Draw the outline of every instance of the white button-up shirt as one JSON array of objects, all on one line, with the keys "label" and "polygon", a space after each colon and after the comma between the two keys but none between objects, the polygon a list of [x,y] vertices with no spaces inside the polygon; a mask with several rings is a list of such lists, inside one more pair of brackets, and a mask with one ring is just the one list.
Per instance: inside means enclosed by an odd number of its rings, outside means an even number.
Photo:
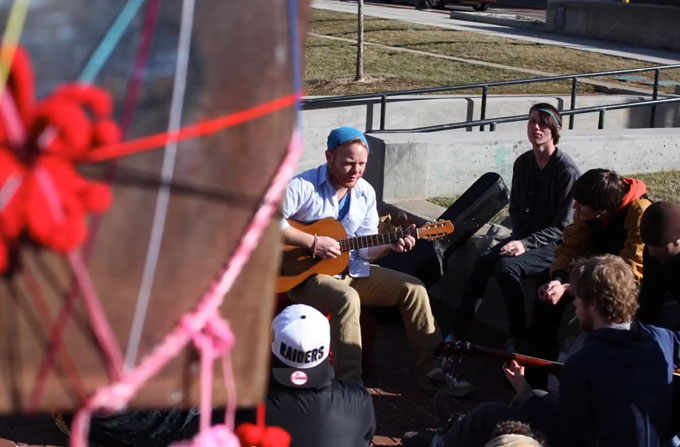
[{"label": "white button-up shirt", "polygon": [[[325,218],[338,218],[339,207],[336,190],[328,176],[328,168],[326,163],[314,169],[309,170],[298,175],[292,179],[288,186],[283,207],[283,217],[280,228],[284,229],[289,226],[287,219],[291,219],[304,223],[308,223]],[[347,237],[363,236],[377,233],[379,220],[376,205],[376,198],[374,189],[368,182],[361,178],[353,188],[348,191],[350,203],[350,208],[347,214],[340,222],[347,233]],[[370,275],[367,248],[350,251],[349,274],[353,277],[365,277]]]}]

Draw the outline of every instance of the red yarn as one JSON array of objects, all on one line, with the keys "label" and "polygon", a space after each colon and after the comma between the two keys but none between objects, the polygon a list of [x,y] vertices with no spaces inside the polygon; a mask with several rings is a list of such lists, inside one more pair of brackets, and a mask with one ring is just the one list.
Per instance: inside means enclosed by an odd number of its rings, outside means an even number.
[{"label": "red yarn", "polygon": [[272,426],[267,427],[265,424],[265,403],[260,403],[257,408],[257,424],[245,423],[241,424],[237,427],[235,432],[241,443],[241,447],[289,447],[291,440],[290,434],[280,427]]},{"label": "red yarn", "polygon": [[236,434],[241,443],[242,447],[290,447],[291,435],[283,429],[275,426],[266,427],[262,427],[249,423],[242,423],[236,429]]},{"label": "red yarn", "polygon": [[[59,252],[66,252],[78,247],[87,238],[86,213],[105,211],[111,205],[111,192],[107,185],[86,179],[77,172],[75,163],[85,160],[93,148],[120,142],[121,130],[111,117],[113,102],[105,90],[87,85],[70,83],[60,86],[55,92],[39,102],[34,99],[34,79],[29,57],[23,49],[18,48],[12,62],[5,92],[9,104],[2,108],[0,123],[0,274],[9,268],[7,247],[25,233],[35,242]],[[24,140],[16,141],[21,135]]]}]

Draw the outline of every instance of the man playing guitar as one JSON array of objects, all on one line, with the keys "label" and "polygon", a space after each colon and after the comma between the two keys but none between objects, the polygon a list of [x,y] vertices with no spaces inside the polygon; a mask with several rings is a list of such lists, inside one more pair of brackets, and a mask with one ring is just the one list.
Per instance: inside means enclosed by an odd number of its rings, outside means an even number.
[{"label": "man playing guitar", "polygon": [[[331,317],[331,348],[336,376],[341,379],[361,381],[361,355],[360,306],[397,306],[402,315],[408,338],[416,354],[420,386],[427,389],[441,389],[457,395],[464,395],[474,390],[472,385],[442,372],[433,351],[442,339],[431,312],[428,294],[421,281],[403,273],[373,265],[369,261],[393,251],[406,252],[413,248],[416,239],[408,235],[391,244],[352,250],[347,271],[335,276],[315,274],[287,293],[294,302],[312,306]],[[330,217],[339,220],[349,237],[377,234],[379,221],[374,188],[362,178],[366,165],[369,151],[367,140],[360,130],[349,127],[340,127],[328,135],[326,157],[327,163],[302,173],[293,178],[288,187],[283,208],[282,232],[284,243],[307,249],[314,257],[335,258],[341,255],[341,247],[337,240],[323,235],[309,234],[290,225],[287,219],[307,223]]]}]

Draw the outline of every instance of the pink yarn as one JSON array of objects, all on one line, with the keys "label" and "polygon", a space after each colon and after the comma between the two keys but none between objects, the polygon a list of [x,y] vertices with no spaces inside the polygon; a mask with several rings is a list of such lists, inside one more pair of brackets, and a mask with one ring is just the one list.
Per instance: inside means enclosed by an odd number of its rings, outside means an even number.
[{"label": "pink yarn", "polygon": [[[163,340],[135,369],[125,374],[119,381],[99,389],[95,393],[75,416],[72,427],[71,447],[86,447],[90,420],[93,412],[100,410],[120,410],[145,382],[155,375],[173,358],[180,352],[198,331],[209,326],[212,334],[223,333],[223,327],[216,322],[219,317],[219,308],[251,255],[276,209],[296,165],[302,150],[302,144],[298,130],[293,134],[287,153],[263,199],[261,204],[247,228],[231,258],[222,269],[218,277],[211,285],[200,300],[195,310],[183,318]],[[219,425],[205,430],[202,420],[202,432],[189,443],[176,445],[213,447],[222,446],[227,447],[238,446],[238,440],[233,434],[233,425]],[[228,402],[235,406],[235,387],[229,391]],[[210,387],[211,383],[201,383],[202,390]]]},{"label": "pink yarn", "polygon": [[238,438],[231,429],[224,425],[216,425],[211,427],[206,431],[202,431],[189,441],[181,441],[171,444],[171,447],[240,447],[240,442]]},{"label": "pink yarn", "polygon": [[26,132],[19,114],[16,103],[9,89],[5,89],[0,94],[0,115],[1,115],[7,131],[7,135],[11,144],[17,147],[21,147],[24,143],[26,139]]},{"label": "pink yarn", "polygon": [[[114,380],[120,378],[123,364],[123,357],[101,305],[87,269],[78,252],[74,250],[68,253],[68,260],[84,299],[91,323],[91,327],[99,344],[107,358],[107,365],[110,377]],[[49,173],[46,169],[39,167],[35,172],[41,189],[46,199],[52,215],[55,219],[60,220],[65,219],[61,206],[59,195]]]}]

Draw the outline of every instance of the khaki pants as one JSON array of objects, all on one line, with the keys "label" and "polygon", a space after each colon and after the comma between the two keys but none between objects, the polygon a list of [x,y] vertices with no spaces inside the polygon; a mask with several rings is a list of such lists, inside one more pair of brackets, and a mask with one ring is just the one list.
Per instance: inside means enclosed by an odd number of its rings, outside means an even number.
[{"label": "khaki pants", "polygon": [[288,293],[290,299],[297,303],[310,305],[325,314],[330,314],[331,338],[331,346],[336,377],[343,379],[360,380],[362,371],[361,356],[360,306],[397,306],[402,316],[409,341],[415,352],[419,372],[425,373],[437,366],[433,349],[443,340],[431,312],[428,294],[422,282],[416,278],[400,272],[372,265],[370,277],[354,278],[347,275],[341,279],[326,275],[314,275]]}]

